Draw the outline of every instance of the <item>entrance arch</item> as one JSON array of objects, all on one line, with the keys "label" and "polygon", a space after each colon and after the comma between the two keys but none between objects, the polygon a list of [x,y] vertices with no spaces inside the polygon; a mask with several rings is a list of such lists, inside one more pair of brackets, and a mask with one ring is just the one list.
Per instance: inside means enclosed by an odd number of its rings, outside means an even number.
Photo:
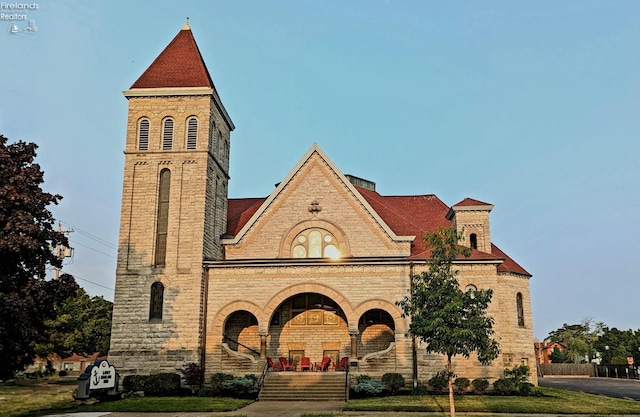
[{"label": "entrance arch", "polygon": [[268,338],[266,349],[267,355],[273,358],[284,357],[298,365],[302,357],[309,357],[312,362],[320,363],[323,357],[330,357],[336,364],[342,356],[349,356],[351,346],[348,319],[343,309],[335,299],[327,295],[316,292],[300,292],[287,297],[274,307],[270,305],[268,309],[272,312],[269,319]]}]

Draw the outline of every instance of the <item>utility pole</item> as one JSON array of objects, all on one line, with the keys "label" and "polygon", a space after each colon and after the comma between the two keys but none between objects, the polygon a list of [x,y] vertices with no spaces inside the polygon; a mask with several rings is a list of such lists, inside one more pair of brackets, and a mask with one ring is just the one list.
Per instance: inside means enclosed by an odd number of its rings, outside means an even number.
[{"label": "utility pole", "polygon": [[[73,248],[64,246],[59,243],[54,249],[54,255],[63,262],[64,258],[71,257],[73,253]],[[59,221],[57,231],[60,233],[66,234],[74,232],[73,229],[63,230],[61,225]],[[57,267],[56,266],[54,274],[54,278],[55,280],[59,279],[60,271],[61,268]]]}]

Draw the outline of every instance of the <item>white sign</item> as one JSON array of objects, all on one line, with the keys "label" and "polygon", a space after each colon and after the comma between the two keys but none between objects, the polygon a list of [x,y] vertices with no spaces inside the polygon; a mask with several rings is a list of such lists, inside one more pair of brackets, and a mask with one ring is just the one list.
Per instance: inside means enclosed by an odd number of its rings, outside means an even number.
[{"label": "white sign", "polygon": [[99,365],[93,367],[91,371],[90,382],[90,389],[103,389],[114,388],[116,383],[116,370],[114,366],[109,365],[108,361],[104,360],[105,361],[101,361]]}]

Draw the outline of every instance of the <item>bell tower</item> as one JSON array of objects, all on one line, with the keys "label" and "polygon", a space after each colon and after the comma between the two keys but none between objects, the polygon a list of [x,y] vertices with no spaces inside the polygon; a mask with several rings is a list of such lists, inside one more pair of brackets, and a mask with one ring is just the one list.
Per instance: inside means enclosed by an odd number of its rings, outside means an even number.
[{"label": "bell tower", "polygon": [[230,134],[235,128],[221,101],[204,62],[187,21],[175,37],[124,95],[128,101],[128,109],[122,201],[110,354],[110,361],[125,374],[173,371],[185,362],[201,363],[206,308],[205,277],[202,265],[204,259],[213,260],[222,258],[221,236],[226,229]]}]

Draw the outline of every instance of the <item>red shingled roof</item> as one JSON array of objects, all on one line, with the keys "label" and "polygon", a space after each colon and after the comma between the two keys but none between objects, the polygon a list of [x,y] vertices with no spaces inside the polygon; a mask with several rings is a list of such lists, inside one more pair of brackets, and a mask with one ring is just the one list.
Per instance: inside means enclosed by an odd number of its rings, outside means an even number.
[{"label": "red shingled roof", "polygon": [[451,207],[466,206],[482,206],[482,205],[486,206],[490,206],[492,205],[481,201],[469,198],[465,198],[465,199],[456,204],[455,204]]},{"label": "red shingled roof", "polygon": [[214,88],[212,80],[188,24],[186,24],[175,37],[131,87],[133,88],[201,87]]},{"label": "red shingled roof", "polygon": [[[358,191],[396,235],[403,236],[416,236],[411,249],[411,259],[429,259],[431,249],[425,249],[422,237],[426,231],[436,231],[440,226],[448,227],[452,224],[446,217],[450,208],[434,195],[400,196],[383,196],[376,192],[371,190],[355,186]],[[245,199],[229,199],[228,208],[228,214],[227,235],[236,236],[264,202],[267,198],[247,198]],[[469,260],[487,260],[504,259],[503,263],[498,266],[498,271],[516,273],[531,276],[530,274],[492,243],[492,250],[490,254],[473,249]],[[487,205],[476,200],[466,199],[464,201],[476,202],[472,205]]]},{"label": "red shingled roof", "polygon": [[242,199],[228,199],[227,235],[236,236],[253,215],[259,208],[266,199],[267,198],[246,198]]}]

